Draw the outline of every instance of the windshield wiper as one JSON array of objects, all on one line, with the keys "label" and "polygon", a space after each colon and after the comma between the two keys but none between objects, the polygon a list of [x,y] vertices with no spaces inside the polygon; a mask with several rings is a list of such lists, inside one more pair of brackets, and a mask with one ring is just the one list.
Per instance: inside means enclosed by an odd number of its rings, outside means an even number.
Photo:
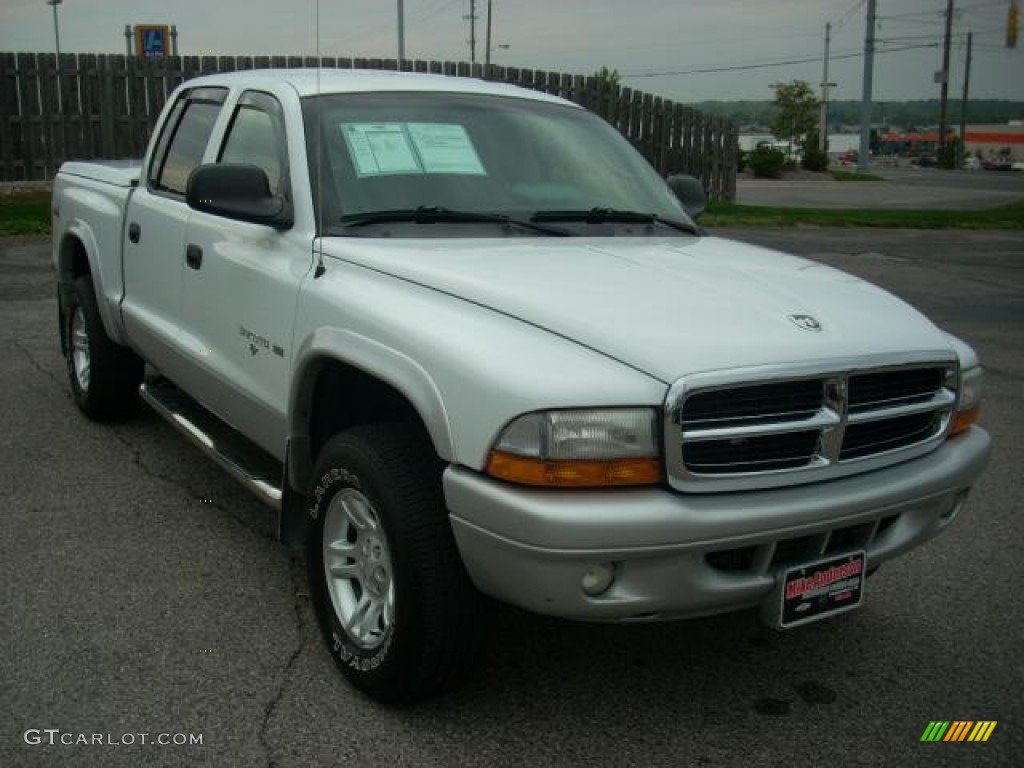
[{"label": "windshield wiper", "polygon": [[503,214],[458,210],[437,206],[420,206],[414,209],[400,209],[362,212],[341,216],[341,223],[348,228],[366,226],[380,223],[401,222],[410,222],[420,224],[449,223],[473,223],[478,222],[503,224],[553,236],[571,236],[570,232],[562,228],[520,219]]},{"label": "windshield wiper", "polygon": [[530,222],[582,222],[590,224],[596,224],[613,222],[658,224],[691,234],[698,235],[702,234],[700,228],[688,222],[666,218],[657,214],[600,207],[595,207],[588,210],[562,210],[538,211],[531,216]]}]

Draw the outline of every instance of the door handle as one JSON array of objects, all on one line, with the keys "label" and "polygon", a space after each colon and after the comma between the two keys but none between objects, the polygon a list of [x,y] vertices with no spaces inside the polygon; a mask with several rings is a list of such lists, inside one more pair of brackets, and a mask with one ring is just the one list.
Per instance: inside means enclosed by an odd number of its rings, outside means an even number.
[{"label": "door handle", "polygon": [[186,251],[186,264],[193,269],[197,270],[201,269],[203,254],[202,248],[194,244],[188,244]]},{"label": "door handle", "polygon": [[135,222],[131,222],[129,226],[128,233],[129,240],[133,243],[138,243],[140,239],[141,233],[141,229],[139,224]]}]

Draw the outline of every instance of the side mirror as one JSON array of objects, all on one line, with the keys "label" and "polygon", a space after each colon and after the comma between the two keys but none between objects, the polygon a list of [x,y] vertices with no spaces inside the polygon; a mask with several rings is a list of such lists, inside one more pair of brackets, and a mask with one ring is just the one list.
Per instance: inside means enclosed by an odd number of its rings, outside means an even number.
[{"label": "side mirror", "polygon": [[290,207],[284,197],[270,193],[268,177],[263,169],[255,165],[220,163],[202,165],[192,170],[186,188],[186,203],[195,210],[237,220],[266,225],[282,230],[290,228],[294,222]]},{"label": "side mirror", "polygon": [[706,196],[701,182],[693,176],[682,174],[675,174],[667,178],[668,186],[682,204],[689,217],[695,220],[706,210]]}]

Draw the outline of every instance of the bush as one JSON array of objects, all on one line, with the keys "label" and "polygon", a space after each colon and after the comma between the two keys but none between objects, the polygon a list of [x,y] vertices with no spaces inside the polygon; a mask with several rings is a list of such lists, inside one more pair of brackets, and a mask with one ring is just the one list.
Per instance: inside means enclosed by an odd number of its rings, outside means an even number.
[{"label": "bush", "polygon": [[755,176],[759,178],[780,178],[787,161],[784,153],[777,149],[766,146],[760,146],[749,153],[747,161]]},{"label": "bush", "polygon": [[802,166],[805,170],[817,172],[821,172],[827,170],[829,162],[827,153],[816,148],[809,147],[804,150],[802,162]]}]

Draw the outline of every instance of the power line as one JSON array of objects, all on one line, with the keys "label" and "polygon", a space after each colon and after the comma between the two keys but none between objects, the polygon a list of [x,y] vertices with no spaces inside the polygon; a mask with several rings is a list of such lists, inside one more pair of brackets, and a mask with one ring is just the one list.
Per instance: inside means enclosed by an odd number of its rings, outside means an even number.
[{"label": "power line", "polygon": [[[363,51],[372,53],[379,44],[393,34],[393,23],[389,22],[372,24],[363,32],[351,36],[360,39],[358,43],[350,44],[353,52]],[[432,19],[460,0],[435,0],[434,4],[420,9],[415,13],[406,14],[405,24],[407,28],[417,27]]]},{"label": "power line", "polygon": [[[945,14],[943,10],[937,9],[938,10],[923,11],[895,14],[877,15],[878,21],[908,20],[909,23],[915,23],[915,20],[936,18],[940,20],[944,19]],[[987,0],[986,2],[982,2],[966,5],[962,5],[956,8],[956,14],[961,15],[967,11],[1006,6],[1006,0]]]},{"label": "power line", "polygon": [[[796,59],[750,64],[668,71],[621,73],[621,77],[638,78],[698,74],[751,70],[820,62],[821,55]],[[894,53],[918,49],[939,47],[939,42],[908,45],[877,51],[877,53]],[[834,61],[862,57],[864,51],[858,51],[842,54],[831,54],[830,59]]]},{"label": "power line", "polygon": [[[906,42],[922,40],[938,40],[942,35],[938,32],[914,35],[898,35],[876,38],[876,42],[882,43],[901,42]],[[987,34],[1002,33],[1005,27],[992,27],[970,30],[975,36]],[[967,38],[968,32],[953,32],[952,37],[962,44]]]},{"label": "power line", "polygon": [[[655,43],[632,45],[615,45],[615,52],[634,50],[650,51],[660,49],[678,50],[683,45],[688,48],[694,48],[712,46],[720,48],[723,42],[735,43],[766,40],[820,38],[820,32],[799,32],[768,35],[734,36],[710,37],[702,36],[699,40],[683,37],[669,43]],[[554,56],[561,59],[573,54],[594,52],[596,48],[592,45],[586,47],[566,48],[559,45],[556,52],[549,52],[547,45],[531,45],[531,43],[541,43],[549,39],[557,41],[564,39],[564,33],[559,32],[548,35],[541,33],[531,34],[529,39],[522,44],[516,43],[516,50],[522,53],[531,53]]]},{"label": "power line", "polygon": [[833,24],[833,28],[837,30],[851,17],[859,11],[865,4],[866,0],[860,0],[846,12]]},{"label": "power line", "polygon": [[449,6],[451,6],[459,0],[435,0],[433,3],[424,7],[419,10],[418,14],[410,14],[409,24],[421,24],[437,16]]}]

